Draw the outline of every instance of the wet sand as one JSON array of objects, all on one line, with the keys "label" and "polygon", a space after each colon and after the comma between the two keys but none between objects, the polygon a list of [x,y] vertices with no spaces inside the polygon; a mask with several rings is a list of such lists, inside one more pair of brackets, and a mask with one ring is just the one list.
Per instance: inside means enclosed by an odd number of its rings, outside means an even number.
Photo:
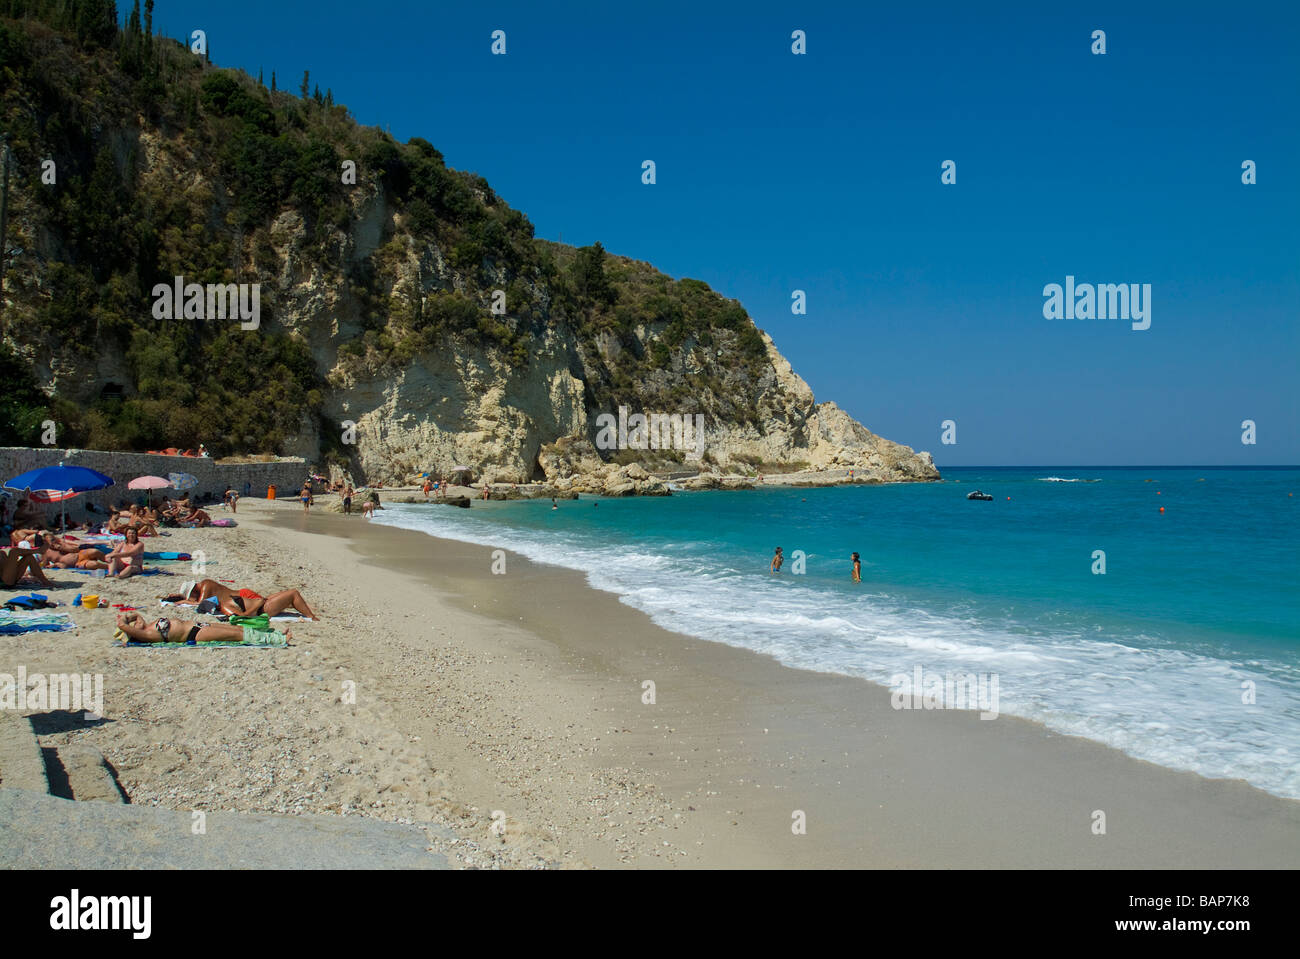
[{"label": "wet sand", "polygon": [[[356,634],[355,670],[377,685],[398,729],[429,744],[456,799],[482,810],[496,810],[561,851],[595,866],[816,867],[1294,868],[1300,864],[1300,803],[1272,796],[1238,781],[1211,780],[1133,759],[1113,749],[1008,716],[982,722],[974,712],[893,710],[888,689],[853,678],[790,669],[762,655],[665,631],[610,594],[591,589],[578,572],[532,563],[508,549],[506,575],[493,575],[491,548],[444,540],[313,509],[308,517],[284,504],[275,507],[275,536],[287,554],[309,556],[328,571],[330,597],[379,603],[393,628],[386,637]],[[451,649],[467,657],[455,700],[439,690],[438,662]],[[655,684],[655,704],[642,702],[647,679]],[[1105,835],[1094,834],[1097,810],[1105,814]],[[806,834],[792,831],[797,812],[806,817]]]}]

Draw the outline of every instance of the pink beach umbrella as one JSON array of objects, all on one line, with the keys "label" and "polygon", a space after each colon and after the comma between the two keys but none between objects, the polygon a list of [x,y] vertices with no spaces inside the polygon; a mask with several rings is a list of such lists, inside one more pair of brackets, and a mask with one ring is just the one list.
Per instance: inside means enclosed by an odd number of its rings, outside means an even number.
[{"label": "pink beach umbrella", "polygon": [[[169,488],[172,484],[168,479],[154,475],[144,475],[131,480],[128,484],[128,488],[134,490],[155,490]],[[152,497],[150,497],[150,503],[152,503]]]}]

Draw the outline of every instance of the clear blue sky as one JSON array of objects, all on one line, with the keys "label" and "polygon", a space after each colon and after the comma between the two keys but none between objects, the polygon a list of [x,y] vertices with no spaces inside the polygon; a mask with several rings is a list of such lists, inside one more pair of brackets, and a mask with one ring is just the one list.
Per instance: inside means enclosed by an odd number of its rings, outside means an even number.
[{"label": "clear blue sky", "polygon": [[[823,400],[832,399],[883,436],[932,451],[939,465],[1046,464],[1272,464],[1300,463],[1300,3],[780,4],[501,2],[476,6],[419,2],[158,2],[157,29],[176,38],[203,27],[215,64],[276,73],[280,87],[296,90],[304,68],[362,123],[430,140],[454,167],[478,172],[545,237],[579,245],[597,242],[677,276],[697,277],[742,303]],[[1141,333],[1122,320],[1045,320],[1042,287],[1069,274],[1080,282],[1152,284],[1152,325]],[[507,56],[489,53],[494,29],[507,31]],[[808,293],[807,316],[789,311],[794,288]],[[792,56],[790,34],[806,30],[808,55]],[[1240,443],[1243,419],[1257,422],[1258,445]],[[940,445],[944,419],[957,421],[957,445]],[[1241,185],[1242,161],[1256,161],[1258,184]],[[1106,30],[1107,55],[1090,54],[1094,29]],[[940,164],[957,162],[957,185],[941,185]],[[640,183],[645,159],[657,162],[657,185]]]}]

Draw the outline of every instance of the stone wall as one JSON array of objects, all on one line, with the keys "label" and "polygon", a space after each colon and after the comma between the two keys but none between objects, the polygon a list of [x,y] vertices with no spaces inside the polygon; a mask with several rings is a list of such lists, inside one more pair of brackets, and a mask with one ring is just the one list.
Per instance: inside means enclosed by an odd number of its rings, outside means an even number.
[{"label": "stone wall", "polygon": [[[128,499],[134,502],[145,492],[127,489],[128,481],[142,475],[166,476],[170,472],[188,473],[198,478],[198,484],[191,492],[191,498],[200,498],[211,492],[220,497],[228,483],[243,495],[245,483],[251,483],[251,496],[266,497],[268,485],[276,485],[278,497],[296,495],[308,473],[308,464],[302,458],[283,458],[269,463],[221,464],[210,458],[198,457],[165,456],[126,452],[37,448],[0,447],[0,484],[32,469],[62,464],[88,467],[112,477],[116,484],[104,490],[87,492],[67,502],[67,512],[70,518],[80,519],[85,517],[84,503],[92,503],[101,507]],[[50,504],[46,509],[57,519],[58,504]]]}]

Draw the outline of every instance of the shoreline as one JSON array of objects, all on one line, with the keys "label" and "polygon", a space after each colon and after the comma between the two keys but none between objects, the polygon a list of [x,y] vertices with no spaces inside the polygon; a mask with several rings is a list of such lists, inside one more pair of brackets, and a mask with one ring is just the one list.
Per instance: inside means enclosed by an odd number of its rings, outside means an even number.
[{"label": "shoreline", "polygon": [[[793,669],[761,654],[668,631],[571,570],[534,563],[506,549],[506,575],[492,574],[492,549],[376,524],[287,501],[244,500],[236,529],[180,530],[153,548],[204,550],[216,564],[207,575],[257,587],[300,587],[323,620],[294,625],[294,645],[280,650],[149,650],[112,647],[110,611],[72,609],[78,631],[0,637],[0,670],[103,672],[107,719],[94,725],[44,724],[40,745],[89,744],[101,751],[133,802],[172,809],[358,816],[401,823],[430,823],[430,850],[459,868],[774,868],[1293,868],[1300,863],[1300,805],[1234,780],[1212,780],[1134,759],[1111,748],[1005,715],[988,723],[965,711],[894,711],[888,689],[857,678]],[[157,609],[155,596],[179,584],[173,576],[92,584],[114,600]],[[1095,810],[1107,814],[1107,835],[1092,834]],[[796,810],[806,815],[806,835],[791,832]],[[642,703],[645,680],[655,681],[656,703]],[[86,580],[66,574],[59,582],[82,588]],[[66,603],[72,591],[48,590]]]},{"label": "shoreline", "polygon": [[[1294,865],[1300,862],[1300,802],[1274,796],[1238,780],[1216,780],[1147,763],[1090,740],[1054,733],[1038,723],[1009,716],[982,723],[973,713],[894,711],[887,688],[856,678],[789,668],[764,655],[665,630],[612,594],[593,589],[579,571],[534,563],[508,550],[508,574],[491,574],[491,548],[358,521],[356,529],[318,527],[317,532],[344,537],[365,562],[438,590],[441,599],[462,612],[489,617],[533,653],[540,647],[562,670],[575,698],[587,691],[607,719],[588,728],[621,768],[632,763],[698,834],[683,861],[691,865],[889,866],[1083,866]],[[1090,831],[1095,809],[1142,824],[1142,834],[1107,843]],[[912,849],[898,837],[916,833],[919,827],[943,852]],[[800,808],[819,829],[801,837],[791,834],[792,813]],[[643,705],[641,682],[655,679],[657,704]],[[962,801],[960,783],[977,783],[977,795]],[[273,524],[282,531],[303,521],[282,516]],[[1215,821],[1226,827],[1215,839],[1204,835]],[[711,847],[721,838],[729,849],[721,859]],[[1243,818],[1257,822],[1251,828],[1227,828]],[[591,843],[577,843],[590,858]],[[602,735],[600,724],[620,732]]]}]

